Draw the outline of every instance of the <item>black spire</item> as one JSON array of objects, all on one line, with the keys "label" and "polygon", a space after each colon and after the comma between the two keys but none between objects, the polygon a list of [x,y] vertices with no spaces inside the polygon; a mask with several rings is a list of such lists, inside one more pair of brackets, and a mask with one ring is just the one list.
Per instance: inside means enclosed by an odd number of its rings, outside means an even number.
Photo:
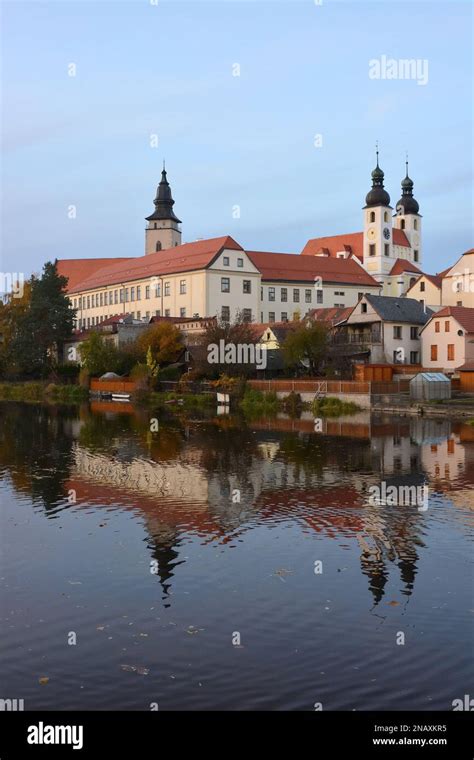
[{"label": "black spire", "polygon": [[156,196],[154,200],[155,210],[150,216],[146,217],[146,221],[170,220],[181,224],[181,220],[177,218],[173,210],[174,202],[172,195],[170,186],[167,179],[167,174],[165,169],[165,165],[163,162],[163,168],[160,182],[158,187]]},{"label": "black spire", "polygon": [[413,190],[414,184],[408,173],[408,158],[407,156],[406,165],[406,177],[401,181],[402,195],[396,206],[397,213],[402,214],[419,214],[419,205],[413,196]]},{"label": "black spire", "polygon": [[378,143],[376,146],[376,166],[371,174],[372,180],[372,188],[366,196],[366,207],[385,206],[390,206],[390,197],[388,193],[384,188],[384,173],[379,166],[379,158]]}]

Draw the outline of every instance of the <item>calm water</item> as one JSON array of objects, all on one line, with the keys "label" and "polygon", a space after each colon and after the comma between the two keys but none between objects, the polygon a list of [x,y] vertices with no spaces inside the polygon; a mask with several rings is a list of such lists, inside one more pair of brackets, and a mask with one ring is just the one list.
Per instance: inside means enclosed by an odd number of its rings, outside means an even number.
[{"label": "calm water", "polygon": [[[24,698],[26,709],[149,709],[152,702],[161,709],[315,709],[367,709],[451,710],[452,700],[473,693],[473,639],[474,617],[472,545],[474,530],[474,427],[455,422],[371,417],[367,414],[326,423],[317,434],[312,419],[243,422],[235,418],[160,420],[160,433],[149,433],[149,413],[102,404],[73,409],[7,403],[0,405],[1,585],[0,698]],[[429,507],[373,505],[368,492],[383,481],[388,485],[429,485]]]}]

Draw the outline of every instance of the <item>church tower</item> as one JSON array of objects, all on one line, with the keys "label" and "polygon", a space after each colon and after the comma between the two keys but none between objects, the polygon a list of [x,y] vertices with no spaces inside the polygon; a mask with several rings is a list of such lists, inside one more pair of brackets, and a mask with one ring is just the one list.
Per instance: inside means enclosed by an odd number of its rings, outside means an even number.
[{"label": "church tower", "polygon": [[172,197],[171,189],[167,179],[167,174],[163,164],[161,180],[157,189],[157,193],[154,201],[155,209],[153,213],[146,218],[148,225],[145,231],[145,255],[159,251],[172,248],[181,244],[181,231],[179,226],[181,222],[173,211],[174,201]]},{"label": "church tower", "polygon": [[396,206],[396,214],[394,215],[393,222],[394,227],[403,230],[411,246],[412,252],[412,261],[421,268],[422,257],[421,234],[421,216],[419,213],[419,205],[413,196],[413,188],[414,184],[408,174],[408,159],[406,162],[406,177],[401,181],[402,195]]},{"label": "church tower", "polygon": [[366,204],[363,209],[364,215],[363,249],[364,267],[378,281],[382,283],[394,264],[393,251],[392,224],[392,209],[388,192],[384,188],[384,173],[379,166],[379,155],[378,147],[376,153],[377,159],[375,169],[371,172],[372,182],[372,187],[366,197]]}]

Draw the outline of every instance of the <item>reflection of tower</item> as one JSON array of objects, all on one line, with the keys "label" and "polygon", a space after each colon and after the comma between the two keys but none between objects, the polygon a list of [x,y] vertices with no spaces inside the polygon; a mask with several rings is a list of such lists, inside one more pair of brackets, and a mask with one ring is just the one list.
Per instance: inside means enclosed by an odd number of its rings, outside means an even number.
[{"label": "reflection of tower", "polygon": [[151,552],[152,561],[156,561],[156,566],[155,573],[158,577],[163,593],[162,598],[165,607],[170,607],[171,584],[175,568],[179,565],[184,563],[184,560],[178,561],[180,540],[178,531],[152,518],[146,520],[149,537],[146,541]]}]

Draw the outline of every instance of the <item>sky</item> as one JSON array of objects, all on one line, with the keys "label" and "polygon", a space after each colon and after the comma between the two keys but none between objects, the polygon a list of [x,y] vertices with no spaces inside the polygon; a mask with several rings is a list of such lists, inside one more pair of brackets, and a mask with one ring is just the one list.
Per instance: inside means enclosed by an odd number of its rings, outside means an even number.
[{"label": "sky", "polygon": [[[40,272],[45,261],[59,258],[143,256],[145,217],[151,213],[164,158],[175,201],[175,212],[182,221],[183,242],[231,234],[245,249],[299,253],[309,238],[362,230],[362,207],[375,161],[375,142],[380,144],[380,163],[393,207],[400,196],[406,150],[423,221],[423,270],[432,274],[446,268],[473,244],[472,7],[470,2],[383,0],[372,2],[324,0],[132,0],[29,2],[22,0],[2,0],[2,100],[1,271]],[[372,78],[374,62],[384,58],[418,60],[419,76],[409,79]]]}]

